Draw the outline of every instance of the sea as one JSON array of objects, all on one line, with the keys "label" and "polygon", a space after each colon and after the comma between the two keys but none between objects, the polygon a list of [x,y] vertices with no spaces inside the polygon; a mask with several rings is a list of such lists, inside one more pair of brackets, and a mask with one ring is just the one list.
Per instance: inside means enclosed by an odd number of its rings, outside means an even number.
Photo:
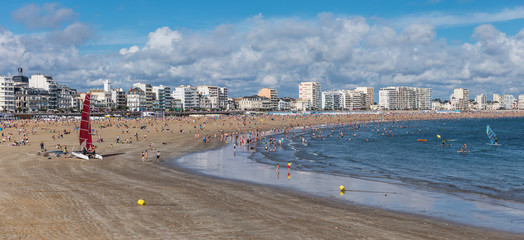
[{"label": "sea", "polygon": [[[354,204],[416,214],[474,226],[524,233],[524,153],[524,118],[476,118],[470,119],[455,119],[354,123],[347,125],[326,125],[309,128],[293,129],[290,134],[273,134],[261,139],[253,152],[246,146],[235,146],[230,142],[223,148],[186,155],[175,160],[173,164],[207,175],[287,189]],[[492,145],[486,131],[487,124],[496,133],[498,145]],[[346,191],[340,191],[340,185],[345,186]],[[269,144],[270,137],[276,144]],[[291,162],[290,172],[286,167]],[[281,169],[276,169],[277,163]]]},{"label": "sea", "polygon": [[[283,141],[276,151],[265,154],[265,144],[258,144],[257,154],[250,156],[252,160],[262,163],[286,166],[290,160],[294,168],[300,170],[384,181],[396,180],[408,184],[441,190],[463,192],[520,202],[524,203],[524,118],[498,118],[496,119],[467,119],[381,122],[340,126],[328,126],[296,132],[287,138],[283,135],[276,135],[272,137]],[[486,131],[487,124],[491,127],[497,136],[497,145],[492,145]]]}]

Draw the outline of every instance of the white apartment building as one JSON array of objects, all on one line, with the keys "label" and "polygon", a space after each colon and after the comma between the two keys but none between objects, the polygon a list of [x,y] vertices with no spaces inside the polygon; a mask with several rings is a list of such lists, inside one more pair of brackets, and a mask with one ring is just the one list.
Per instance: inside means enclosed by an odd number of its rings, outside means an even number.
[{"label": "white apartment building", "polygon": [[503,99],[501,95],[499,94],[493,94],[492,102],[496,102],[501,103],[503,102]]},{"label": "white apartment building", "polygon": [[152,109],[153,107],[154,95],[152,91],[152,86],[153,85],[139,82],[133,84],[133,88],[139,88],[145,93],[146,99],[146,109]]},{"label": "white apartment building", "polygon": [[515,98],[513,95],[509,94],[504,94],[503,97],[502,107],[507,110],[509,110],[513,109]]},{"label": "white apartment building", "polygon": [[486,95],[482,94],[480,94],[475,96],[475,101],[477,105],[477,110],[485,110],[487,107],[487,99]]},{"label": "white apartment building", "polygon": [[162,85],[158,86],[154,86],[152,87],[153,99],[153,109],[155,110],[164,111],[166,108],[166,94],[165,87]]},{"label": "white apartment building", "polygon": [[200,103],[200,107],[204,109],[218,109],[219,107],[219,87],[215,86],[201,85],[202,86],[197,86],[197,90],[199,94],[201,99]]},{"label": "white apartment building", "polygon": [[196,87],[192,87],[189,85],[182,85],[180,86],[175,88],[174,92],[173,93],[173,97],[174,99],[178,99],[181,101],[183,110],[193,109],[197,109],[200,108],[199,103],[199,96],[198,91]]},{"label": "white apartment building", "polygon": [[109,80],[104,80],[103,83],[104,87],[104,91],[109,92],[111,91],[111,84]]},{"label": "white apartment building", "polygon": [[244,110],[258,110],[269,109],[271,106],[271,102],[269,98],[264,97],[256,95],[252,96],[248,96],[240,98],[238,102],[239,109]]},{"label": "white apartment building", "polygon": [[4,76],[0,76],[0,111],[5,112],[14,112],[15,110],[15,103],[14,82],[12,78]]},{"label": "white apartment building", "polygon": [[363,93],[359,91],[351,90],[343,90],[341,91],[340,102],[340,107],[346,110],[357,110],[361,109],[365,107],[366,95]]},{"label": "white apartment building", "polygon": [[57,98],[58,91],[56,82],[54,80],[51,76],[47,76],[43,74],[34,74],[29,78],[28,85],[31,88],[37,88],[47,90],[49,93],[49,101],[47,105],[48,109],[52,110],[57,109],[58,105]]},{"label": "white apartment building", "polygon": [[147,105],[146,99],[146,95],[144,91],[142,89],[138,88],[132,88],[134,89],[130,89],[126,97],[127,99],[127,106],[129,111],[142,111],[146,110],[146,103]]},{"label": "white apartment building", "polygon": [[416,94],[416,109],[418,109],[427,110],[432,108],[431,102],[432,100],[432,89],[430,88],[415,88]]},{"label": "white apartment building", "polygon": [[313,109],[317,110],[322,109],[322,105],[321,98],[322,98],[321,85],[319,82],[301,82],[299,85],[299,100],[303,100],[308,101],[309,105],[310,108]]},{"label": "white apartment building", "polygon": [[522,95],[518,95],[518,103],[517,105],[518,109],[522,109],[520,110],[524,109],[524,94],[520,94]]},{"label": "white apartment building", "polygon": [[326,91],[322,92],[322,101],[321,99],[322,105],[322,109],[325,110],[336,110],[341,108],[341,98],[342,92],[340,91]]},{"label": "white apartment building", "polygon": [[379,106],[384,109],[389,110],[394,110],[398,109],[397,107],[398,97],[398,93],[395,87],[385,87],[387,88],[383,88],[379,89]]},{"label": "white apartment building", "polygon": [[124,109],[127,105],[126,92],[121,88],[118,89],[110,89],[110,93],[112,105],[116,108],[119,109]]},{"label": "white apartment building", "polygon": [[384,109],[391,110],[406,110],[421,109],[425,110],[433,108],[432,101],[432,88],[426,88],[406,87],[400,86],[402,87],[391,87],[381,88],[379,91],[379,106]]},{"label": "white apartment building", "polygon": [[358,87],[354,90],[361,92],[365,94],[365,97],[364,108],[369,109],[370,109],[370,106],[374,104],[374,88],[372,87]]},{"label": "white apartment building", "polygon": [[90,101],[91,106],[93,106],[97,108],[109,108],[112,106],[111,99],[111,93],[106,91],[102,89],[92,89],[94,90],[89,90],[90,95],[91,95]]},{"label": "white apartment building", "polygon": [[450,101],[452,105],[453,109],[463,110],[467,110],[469,106],[469,91],[468,89],[460,88],[456,88],[458,89],[454,89],[454,91],[452,95],[450,95]]},{"label": "white apartment building", "polygon": [[219,87],[218,90],[218,107],[224,109],[228,109],[232,108],[229,103],[228,87]]}]

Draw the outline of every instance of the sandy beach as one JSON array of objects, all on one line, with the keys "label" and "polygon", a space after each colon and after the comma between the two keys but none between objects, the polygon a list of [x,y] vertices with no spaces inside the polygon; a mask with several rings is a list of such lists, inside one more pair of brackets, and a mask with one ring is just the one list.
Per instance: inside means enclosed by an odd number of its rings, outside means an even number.
[{"label": "sandy beach", "polygon": [[[419,216],[348,204],[288,190],[204,176],[184,169],[172,168],[167,162],[178,156],[223,146],[223,134],[287,127],[307,126],[331,123],[344,124],[354,122],[377,121],[377,115],[331,116],[266,116],[249,117],[190,117],[165,120],[119,120],[113,119],[93,122],[93,127],[104,142],[96,142],[97,152],[104,156],[104,160],[82,160],[75,158],[37,155],[42,141],[47,151],[57,150],[57,144],[78,150],[78,132],[74,130],[79,121],[57,122],[14,121],[4,124],[2,134],[6,141],[1,144],[0,173],[0,199],[3,204],[0,214],[0,237],[4,239],[364,239],[524,239],[524,235],[474,227]],[[516,112],[444,114],[391,113],[380,115],[381,120],[397,120],[450,118],[509,117],[524,116],[524,111]],[[14,141],[20,142],[25,134],[29,141],[26,145],[10,146]],[[149,162],[140,161],[140,153],[149,150]],[[137,199],[145,199],[146,206],[138,206]],[[162,161],[157,164],[155,155],[158,150]],[[203,135],[207,137],[208,143],[201,142]],[[121,141],[130,143],[116,143],[117,136]],[[65,131],[71,133],[57,137]]]}]

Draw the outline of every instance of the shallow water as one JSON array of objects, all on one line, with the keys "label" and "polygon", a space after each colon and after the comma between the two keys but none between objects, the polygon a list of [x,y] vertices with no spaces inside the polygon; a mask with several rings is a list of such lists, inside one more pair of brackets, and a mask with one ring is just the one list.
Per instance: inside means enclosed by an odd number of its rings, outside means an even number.
[{"label": "shallow water", "polygon": [[[522,172],[522,138],[519,134],[522,130],[523,118],[510,119],[480,120],[445,120],[410,122],[381,123],[379,127],[395,137],[380,134],[375,131],[376,123],[361,125],[358,131],[352,126],[343,126],[344,136],[337,139],[335,134],[342,129],[329,127],[321,130],[325,140],[314,138],[311,130],[299,132],[284,141],[277,151],[264,154],[264,144],[259,144],[257,151],[253,154],[246,149],[238,148],[234,154],[232,143],[218,150],[190,154],[177,159],[175,164],[215,176],[287,188],[316,195],[365,205],[435,217],[471,225],[524,233],[524,205],[522,201],[522,178],[517,174]],[[500,146],[490,146],[485,131],[485,124],[489,124],[497,134]],[[438,134],[445,139],[457,140],[446,142],[452,146],[442,147]],[[456,153],[464,141],[470,153]],[[286,168],[288,160],[293,163],[289,176]],[[347,192],[340,194],[339,185],[346,186]],[[275,168],[276,162],[280,163],[281,169],[278,175]],[[303,135],[309,141],[303,144],[299,135]],[[428,139],[418,143],[417,139]],[[276,135],[277,139],[284,137]]]},{"label": "shallow water", "polygon": [[[330,127],[316,131],[309,130],[284,139],[284,143],[274,152],[264,153],[264,144],[259,144],[258,153],[251,157],[256,161],[271,164],[292,162],[294,167],[301,170],[384,180],[392,179],[415,185],[446,190],[473,193],[520,202],[524,202],[524,118],[505,118],[501,119],[474,119],[417,121],[386,123],[373,123],[356,126]],[[485,130],[488,123],[498,136],[498,146],[488,145],[489,141]],[[468,153],[457,153],[464,142],[467,147]],[[302,143],[301,136],[307,140],[307,144]],[[282,139],[283,135],[276,135],[276,139]],[[418,142],[417,139],[425,139],[427,142]],[[442,141],[447,139],[446,143],[442,147]]]}]

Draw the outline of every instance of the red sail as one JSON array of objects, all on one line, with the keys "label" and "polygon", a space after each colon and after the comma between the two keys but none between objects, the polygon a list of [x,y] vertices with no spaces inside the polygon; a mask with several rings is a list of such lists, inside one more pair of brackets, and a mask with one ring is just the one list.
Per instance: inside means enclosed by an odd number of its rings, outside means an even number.
[{"label": "red sail", "polygon": [[83,107],[81,119],[79,138],[80,142],[80,146],[83,148],[85,147],[87,151],[92,151],[92,139],[91,134],[90,113],[90,95],[86,93],[85,99],[83,103]]}]

